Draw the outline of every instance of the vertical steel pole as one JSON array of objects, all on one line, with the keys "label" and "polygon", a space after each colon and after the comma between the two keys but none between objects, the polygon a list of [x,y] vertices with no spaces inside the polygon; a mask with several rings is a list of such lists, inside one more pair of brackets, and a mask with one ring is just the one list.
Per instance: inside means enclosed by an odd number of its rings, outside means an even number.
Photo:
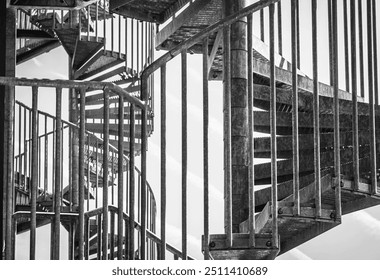
[{"label": "vertical steel pole", "polygon": [[377,174],[376,159],[376,132],[375,107],[375,99],[374,97],[375,93],[374,89],[373,62],[373,52],[372,27],[373,29],[372,20],[372,0],[367,0],[367,35],[368,57],[368,82],[369,104],[369,109],[370,141],[370,150],[371,172],[371,182],[372,188],[371,192],[376,195],[377,189]]},{"label": "vertical steel pole", "polygon": [[135,107],[133,103],[130,103],[130,162],[129,166],[130,178],[130,187],[129,218],[129,260],[134,260],[135,258],[134,251],[135,245],[135,229],[134,231],[135,225]]},{"label": "vertical steel pole", "polygon": [[208,171],[209,167],[208,156],[208,135],[209,121],[209,117],[208,80],[208,38],[206,37],[203,41],[203,160],[204,192],[204,253],[204,259],[209,260],[209,212],[209,176]]},{"label": "vertical steel pole", "polygon": [[30,191],[31,199],[31,209],[30,232],[30,259],[35,261],[36,255],[36,228],[37,224],[36,215],[37,199],[38,177],[38,135],[37,126],[38,104],[38,88],[34,86],[32,88],[32,158],[32,176],[31,193]]},{"label": "vertical steel pole", "polygon": [[278,50],[280,56],[281,54],[281,57],[283,53],[282,30],[282,2],[280,1],[277,2],[277,6],[278,24]]},{"label": "vertical steel pole", "polygon": [[364,48],[363,27],[363,15],[362,0],[358,0],[358,18],[359,38],[358,37],[359,45],[359,53],[360,83],[360,96],[363,97],[365,96],[365,88],[364,67]]},{"label": "vertical steel pole", "polygon": [[340,184],[341,176],[340,153],[340,142],[339,103],[339,81],[338,42],[338,20],[337,1],[332,1],[332,21],[333,25],[332,30],[332,36],[333,40],[332,44],[333,48],[333,71],[334,77],[333,81],[334,99],[334,166],[336,182],[335,187],[335,199],[336,215],[336,219],[340,219],[342,214],[341,203],[341,188]]},{"label": "vertical steel pole", "polygon": [[123,257],[123,242],[122,238],[123,234],[123,214],[124,204],[123,206],[124,198],[123,200],[124,192],[124,184],[123,167],[124,149],[123,145],[124,141],[124,98],[121,94],[119,97],[118,112],[118,153],[118,226],[117,226],[118,244],[117,242],[118,252],[117,257],[120,261]]},{"label": "vertical steel pole", "polygon": [[52,259],[58,260],[60,256],[60,222],[61,200],[61,185],[60,187],[61,179],[61,166],[62,162],[61,145],[62,122],[61,118],[62,106],[62,88],[57,88],[56,91],[56,129],[55,140],[56,144],[55,157],[55,169],[54,202],[54,211],[53,234],[52,232],[53,240],[53,250]]},{"label": "vertical steel pole", "polygon": [[223,45],[224,53],[224,98],[224,146],[224,175],[225,211],[225,217],[224,226],[227,239],[226,241],[228,247],[232,247],[233,238],[232,231],[233,233],[232,216],[232,168],[231,149],[232,151],[231,142],[231,26],[226,26],[223,31],[224,35]]},{"label": "vertical steel pole", "polygon": [[[146,195],[147,189],[146,177],[147,177],[146,157],[147,147],[147,113],[148,107],[146,106],[141,110],[142,118],[142,143],[141,147],[142,151],[141,152],[141,257],[142,261],[146,259],[146,220],[147,208],[146,210],[147,199]],[[142,95],[142,100],[147,104],[148,99],[147,92],[143,90]]]},{"label": "vertical steel pole", "polygon": [[[270,22],[269,26],[270,30],[270,94],[270,111],[271,133],[271,162],[272,184],[272,225],[273,247],[278,248],[279,244],[278,235],[278,206],[277,199],[278,201],[277,180],[277,142],[276,136],[277,132],[276,127],[276,92],[275,59],[275,45],[274,22],[274,4],[270,4],[269,8]],[[294,15],[292,16],[293,20],[294,20]]]},{"label": "vertical steel pole", "polygon": [[181,77],[182,85],[182,259],[185,260],[187,259],[187,157],[187,96],[187,52],[185,49],[181,54],[181,69],[182,79]]},{"label": "vertical steel pole", "polygon": [[372,0],[372,7],[373,27],[373,51],[374,71],[374,85],[375,105],[379,105],[379,91],[378,93],[379,88],[379,84],[378,77],[379,79],[378,72],[378,52],[377,31],[377,27],[378,29],[377,22],[377,14],[376,1]]},{"label": "vertical steel pole", "polygon": [[108,256],[108,176],[109,162],[108,158],[109,154],[109,120],[110,122],[109,113],[109,107],[110,103],[109,98],[109,89],[104,89],[104,110],[103,115],[104,113],[103,134],[103,174],[103,206],[102,204],[103,209],[102,238],[102,254],[103,260],[107,260]]},{"label": "vertical steel pole", "polygon": [[319,113],[320,109],[319,98],[319,86],[318,63],[318,9],[317,0],[312,0],[312,48],[313,56],[312,54],[313,68],[313,109],[314,139],[314,161],[315,183],[315,197],[316,213],[316,217],[321,217],[322,213],[321,190],[321,183],[320,160],[320,126]]},{"label": "vertical steel pole", "polygon": [[166,255],[166,63],[161,68],[161,230],[160,259],[165,261]]},{"label": "vertical steel pole", "polygon": [[298,34],[298,0],[292,0],[291,5],[291,12],[292,10],[291,19],[292,57],[292,129],[293,157],[293,187],[294,215],[300,215],[299,182],[299,140],[298,136],[299,132],[298,125],[298,80],[297,67],[299,58],[298,54]]},{"label": "vertical steel pole", "polygon": [[352,131],[353,143],[353,162],[354,184],[354,189],[357,190],[359,189],[359,175],[360,177],[359,168],[359,142],[358,119],[358,110],[357,97],[358,91],[357,93],[358,88],[357,81],[357,48],[356,43],[357,45],[356,22],[356,0],[352,0],[351,3],[351,18],[350,16],[351,22],[351,61],[352,69],[351,67],[352,85],[352,100],[353,106],[352,117],[353,133]]},{"label": "vertical steel pole", "polygon": [[[249,245],[254,248],[255,244],[255,204],[254,181],[254,135],[253,106],[253,37],[253,17],[251,13],[247,18],[248,32],[247,36],[248,40],[248,134],[249,132],[248,139],[249,165],[249,176],[248,180],[249,188],[249,231],[250,235],[249,240]],[[280,23],[281,20],[281,2],[278,2],[278,17]],[[279,49],[282,50],[282,46],[280,42],[282,39],[280,33],[281,24],[279,23]]]},{"label": "vertical steel pole", "polygon": [[79,212],[78,235],[78,256],[79,260],[83,260],[84,256],[84,198],[85,172],[85,161],[84,157],[85,143],[85,89],[80,89],[80,121],[79,144]]},{"label": "vertical steel pole", "polygon": [[349,46],[349,37],[348,18],[348,14],[347,16],[348,11],[347,0],[343,0],[343,7],[344,33],[344,41],[345,61],[345,73],[346,91],[349,92],[350,90],[350,75]]}]

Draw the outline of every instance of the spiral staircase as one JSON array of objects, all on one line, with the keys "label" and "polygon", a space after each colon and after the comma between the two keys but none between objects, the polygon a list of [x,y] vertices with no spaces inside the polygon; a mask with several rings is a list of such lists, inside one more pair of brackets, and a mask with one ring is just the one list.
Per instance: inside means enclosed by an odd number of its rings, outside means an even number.
[{"label": "spiral staircase", "polygon": [[[62,2],[46,1],[15,1],[11,3],[19,9],[19,22],[26,26],[18,29],[19,41],[16,60],[20,63],[62,45],[71,59],[71,77],[78,81],[115,84],[129,95],[147,103],[147,114],[142,110],[133,110],[134,105],[129,100],[121,103],[117,93],[112,92],[106,102],[104,93],[100,88],[86,90],[85,94],[79,95],[79,89],[72,101],[77,111],[80,103],[85,105],[85,123],[86,135],[84,171],[90,183],[84,190],[85,201],[88,205],[85,214],[84,257],[88,259],[140,258],[149,259],[165,258],[167,249],[175,258],[192,259],[187,252],[178,250],[166,242],[161,208],[161,235],[156,235],[156,203],[152,189],[148,188],[148,205],[139,205],[139,214],[133,229],[140,245],[133,249],[129,246],[129,210],[124,210],[125,233],[120,239],[115,230],[115,214],[119,213],[114,200],[119,155],[118,150],[123,147],[123,172],[129,169],[130,159],[145,154],[143,139],[153,133],[153,90],[152,73],[161,68],[161,86],[167,82],[163,69],[174,57],[188,53],[203,55],[203,80],[226,80],[227,65],[224,61],[226,27],[246,16],[260,14],[264,18],[264,10],[273,9],[275,2],[279,16],[281,1],[258,1],[232,17],[222,17],[222,0],[193,1],[115,1],[79,1],[66,1],[66,6],[62,7]],[[341,216],[380,204],[378,173],[379,157],[370,154],[378,150],[380,135],[378,129],[380,107],[360,95],[353,101],[352,87],[337,93],[335,86],[318,83],[318,96],[319,106],[315,108],[315,83],[298,69],[295,86],[291,61],[272,50],[274,42],[251,35],[248,53],[253,58],[248,69],[252,71],[252,131],[269,135],[265,137],[254,137],[251,148],[253,159],[267,159],[267,163],[249,164],[253,175],[252,185],[261,187],[252,194],[245,193],[247,201],[241,208],[246,214],[246,220],[240,223],[238,231],[231,229],[228,211],[236,211],[231,192],[225,189],[226,233],[210,235],[206,228],[202,241],[202,249],[205,259],[272,259],[341,224]],[[107,248],[102,250],[101,211],[88,201],[98,199],[97,189],[104,181],[91,163],[96,157],[96,165],[102,166],[106,142],[110,145],[108,161],[112,175],[108,185],[112,190],[112,201],[108,203],[111,223],[110,231],[102,235],[107,237]],[[32,156],[25,157],[32,148],[20,148],[20,154],[16,154],[16,183],[15,211],[30,211],[29,176],[21,165]],[[127,17],[134,17],[141,22],[133,21],[147,32],[136,40],[150,37],[144,54],[133,62],[134,52],[138,55],[139,45],[134,49],[126,43],[124,53],[120,43],[121,25],[125,26],[124,33],[133,22]],[[72,195],[68,189],[62,193],[62,223],[68,231],[72,231],[73,247],[72,258],[80,258],[79,251],[78,233],[74,230],[78,217],[72,218],[70,214],[77,213],[72,203]],[[37,211],[54,212],[53,194],[44,189],[39,195]],[[316,175],[315,115],[319,117],[319,171]],[[19,218],[16,234],[30,230],[29,218]],[[32,108],[18,102],[20,115],[25,117],[23,126],[27,126],[27,116],[32,114]],[[77,131],[80,120],[79,114],[64,125],[62,129]],[[155,61],[153,55],[153,35],[156,39],[156,49],[169,51]],[[119,130],[121,104],[123,108],[125,125],[121,144]],[[298,148],[294,150],[294,116],[297,110]],[[167,24],[154,34],[153,24],[148,26],[145,22],[163,23],[169,19]],[[143,208],[148,212],[147,224],[143,225],[140,215]],[[104,140],[104,121],[108,119],[109,140]],[[37,228],[52,222],[50,217],[38,220]],[[294,107],[294,86],[298,91],[298,101]],[[337,115],[339,125],[338,144],[336,138],[336,121]],[[103,37],[98,34],[98,28],[104,24]],[[296,158],[299,168],[296,175],[293,167]],[[337,163],[340,167],[339,177],[335,176]],[[138,188],[140,202],[142,185],[140,181]],[[274,164],[276,168],[276,184],[273,179]],[[45,135],[54,133],[54,129],[47,132],[45,124]],[[340,161],[336,163],[337,150],[338,146]],[[263,34],[267,25],[261,24]],[[161,207],[165,204],[161,193]],[[165,122],[161,113],[161,126]],[[50,116],[52,124],[57,118]],[[138,179],[142,173],[136,169]],[[355,160],[355,148],[359,154]],[[356,176],[355,166],[359,166]],[[300,189],[295,192],[295,184]],[[136,32],[132,25],[131,33]],[[160,93],[166,92],[163,86]],[[134,141],[131,146],[132,132]],[[208,195],[206,185],[204,192]]]}]

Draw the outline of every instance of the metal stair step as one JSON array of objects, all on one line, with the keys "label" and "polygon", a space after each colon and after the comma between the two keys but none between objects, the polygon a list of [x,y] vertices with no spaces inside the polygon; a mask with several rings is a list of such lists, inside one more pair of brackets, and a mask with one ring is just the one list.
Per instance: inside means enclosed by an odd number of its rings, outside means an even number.
[{"label": "metal stair step", "polygon": [[[284,112],[277,112],[276,116],[277,124],[277,135],[292,135],[292,114]],[[263,111],[254,111],[254,130],[258,132],[266,133],[270,133],[270,113]],[[299,133],[304,134],[313,133],[314,124],[313,123],[313,114],[309,113],[299,112],[299,119],[298,123],[299,127]],[[332,132],[334,128],[334,116],[331,114],[320,114],[320,124],[321,132]],[[352,130],[352,120],[350,115],[340,115],[340,131],[348,131]],[[361,131],[369,128],[369,117],[363,115],[358,117],[359,129]],[[376,121],[380,123],[380,115],[376,115]],[[234,119],[234,116],[231,117]]]},{"label": "metal stair step", "polygon": [[[86,129],[95,133],[103,133],[103,124],[93,123],[86,123],[86,126],[85,124]],[[118,135],[118,125],[116,124],[110,124],[109,127],[109,131],[110,135]],[[138,124],[136,125],[135,126],[135,137],[137,138],[141,138],[141,134],[142,126]],[[125,138],[130,136],[130,130],[129,126],[125,126],[124,133]],[[147,125],[147,132],[152,131],[152,127],[151,125]]]}]

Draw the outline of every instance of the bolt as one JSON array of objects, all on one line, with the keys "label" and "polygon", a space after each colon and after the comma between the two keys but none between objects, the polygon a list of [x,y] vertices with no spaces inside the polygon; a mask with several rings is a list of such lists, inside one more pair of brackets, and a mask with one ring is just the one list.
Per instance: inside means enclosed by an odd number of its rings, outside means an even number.
[{"label": "bolt", "polygon": [[266,242],[266,246],[268,247],[272,247],[272,242],[270,240]]},{"label": "bolt", "polygon": [[331,220],[332,219],[335,219],[335,213],[333,211],[330,215]]},{"label": "bolt", "polygon": [[215,241],[214,243],[213,241],[209,243],[209,247],[212,248],[214,248],[216,246]]},{"label": "bolt", "polygon": [[279,215],[283,214],[283,212],[282,208],[279,208],[278,210],[278,214],[281,214]]}]

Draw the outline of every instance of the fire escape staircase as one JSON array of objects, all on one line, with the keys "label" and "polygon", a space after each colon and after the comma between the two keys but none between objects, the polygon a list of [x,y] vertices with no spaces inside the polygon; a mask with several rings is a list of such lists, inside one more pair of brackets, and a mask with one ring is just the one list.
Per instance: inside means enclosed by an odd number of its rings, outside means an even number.
[{"label": "fire escape staircase", "polygon": [[[360,159],[360,182],[356,189],[353,182],[352,111],[351,94],[342,90],[339,94],[340,116],[340,149],[342,178],[333,178],[334,155],[333,89],[330,85],[320,84],[320,120],[322,208],[321,216],[316,216],[315,191],[313,124],[313,81],[299,71],[299,132],[300,200],[301,206],[299,215],[294,214],[293,192],[292,101],[292,75],[289,62],[277,54],[276,71],[277,109],[278,205],[278,233],[280,242],[278,247],[272,246],[272,225],[271,190],[267,186],[255,191],[255,227],[256,246],[249,246],[249,230],[248,221],[241,223],[239,233],[234,233],[232,247],[226,244],[226,234],[210,235],[209,244],[203,244],[203,249],[208,248],[212,259],[272,259],[333,228],[341,223],[341,218],[336,215],[336,199],[335,188],[339,185],[341,189],[341,199],[342,215],[347,214],[380,204],[380,196],[372,191],[370,167],[369,116],[369,105],[360,98],[358,104]],[[62,29],[59,25],[70,25],[68,16],[66,23],[58,18],[53,19],[58,13],[52,13],[32,19],[33,24],[49,38],[45,42],[58,39],[73,60],[74,76],[76,80],[98,81],[111,81],[122,86],[128,91],[139,96],[139,73],[122,65],[125,61],[125,54],[104,50],[104,39],[78,35],[78,29],[81,25],[85,33],[89,27],[87,22],[94,22],[95,18],[93,10],[82,17],[83,21],[77,26]],[[185,17],[184,24],[176,26],[176,19],[157,34],[157,49],[170,50],[221,19],[221,0],[209,0],[207,1],[195,1],[194,8],[200,11],[187,19],[186,9],[180,17]],[[253,79],[254,131],[266,134],[270,134],[270,62],[268,58],[268,46],[258,38],[254,38],[253,63]],[[209,34],[208,52],[210,61],[209,80],[221,80],[223,75],[223,60],[222,35],[220,31]],[[101,122],[103,118],[102,95],[92,92],[86,92],[86,129],[101,136]],[[271,137],[254,137],[254,158],[271,159]],[[254,165],[255,186],[265,186],[271,183],[271,162]],[[93,255],[97,252],[96,229],[100,224],[90,224],[91,239],[90,245]],[[114,11],[127,12],[132,10],[135,1],[130,1],[130,8],[119,6],[111,7]],[[194,44],[186,51],[190,53],[201,53],[202,44]],[[110,109],[110,118],[117,118],[117,106]],[[117,134],[117,124],[110,123],[110,134]],[[376,122],[380,123],[380,107],[376,106]],[[380,134],[376,131],[376,146],[379,146]],[[128,155],[129,144],[126,139],[124,152]],[[135,152],[141,152],[141,146],[136,142]],[[29,1],[15,1],[27,5]],[[148,126],[149,135],[152,131],[152,126]],[[143,21],[147,15],[140,15]],[[142,134],[136,131],[137,138]],[[125,112],[130,112],[126,106]],[[378,185],[376,193],[380,192]],[[126,113],[126,120],[130,116]],[[129,135],[127,129],[125,137]]]}]

